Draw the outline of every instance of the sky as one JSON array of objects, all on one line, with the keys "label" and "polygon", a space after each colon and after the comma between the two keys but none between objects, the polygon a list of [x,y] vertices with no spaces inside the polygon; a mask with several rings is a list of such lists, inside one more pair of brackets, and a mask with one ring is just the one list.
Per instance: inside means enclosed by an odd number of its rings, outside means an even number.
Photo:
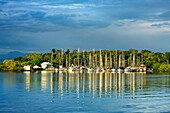
[{"label": "sky", "polygon": [[170,0],[0,0],[0,53],[3,53],[11,51],[34,52],[49,52],[52,48],[59,49],[65,49],[69,48],[72,50],[79,48],[82,50],[103,49],[109,49],[113,50],[117,49],[126,50],[133,48],[134,49],[141,50],[145,49],[157,52],[163,52],[170,51]]}]

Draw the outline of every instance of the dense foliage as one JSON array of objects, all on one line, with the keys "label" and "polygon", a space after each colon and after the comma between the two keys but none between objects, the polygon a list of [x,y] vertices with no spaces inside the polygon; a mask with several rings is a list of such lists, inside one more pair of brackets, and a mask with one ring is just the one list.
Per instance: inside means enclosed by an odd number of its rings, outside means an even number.
[{"label": "dense foliage", "polygon": [[[39,67],[42,62],[52,62],[54,67],[59,67],[59,65],[63,65],[64,67],[68,67],[72,64],[81,66],[85,66],[88,67],[89,65],[89,58],[91,54],[92,58],[96,65],[99,65],[100,53],[100,51],[88,51],[80,52],[77,50],[73,50],[71,53],[69,49],[68,48],[65,52],[62,50],[51,49],[51,53],[39,54],[41,53],[34,53],[28,54],[23,57],[19,57],[12,60],[4,60],[4,61],[0,63],[0,71],[21,71],[23,70],[23,66],[30,65],[30,66],[39,65]],[[132,66],[132,65],[132,60],[134,55],[135,59],[135,65],[133,65],[134,66],[138,66],[142,64],[144,64],[148,67],[146,68],[150,68],[154,69],[155,72],[170,72],[170,52],[163,53],[157,52],[153,52],[146,50],[138,51],[134,49],[130,49],[126,51],[118,50],[102,50],[101,53],[103,59],[103,63],[104,65],[106,58],[105,60],[106,53],[107,55],[107,61],[109,61],[111,57],[113,66],[118,65],[118,58],[120,55],[124,56],[125,62],[125,66]]]}]

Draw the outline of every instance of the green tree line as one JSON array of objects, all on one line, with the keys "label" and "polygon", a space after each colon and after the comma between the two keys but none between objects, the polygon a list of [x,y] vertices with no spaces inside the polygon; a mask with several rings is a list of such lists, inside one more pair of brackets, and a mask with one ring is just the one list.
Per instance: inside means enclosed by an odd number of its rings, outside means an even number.
[{"label": "green tree line", "polygon": [[[39,53],[34,53],[28,54],[23,57],[18,57],[12,60],[4,60],[4,61],[0,63],[0,71],[22,71],[24,66],[28,65],[32,66],[36,65],[41,66],[39,65],[43,62],[50,62],[52,63],[54,67],[58,68],[60,66],[58,65],[63,65],[65,67],[69,67],[71,64],[88,67],[89,65],[89,58],[91,55],[92,61],[93,62],[95,62],[95,65],[99,66],[100,60],[100,50],[84,51],[79,52],[79,50],[76,50],[70,51],[70,49],[64,50],[56,49],[52,49],[51,52],[43,54]],[[124,56],[125,67],[133,65],[132,64],[132,62],[135,63],[135,66],[140,66],[138,65],[144,64],[148,67],[146,68],[151,68],[156,72],[170,72],[170,52],[160,53],[162,52],[154,52],[147,50],[143,50],[139,51],[134,49],[130,49],[125,51],[119,50],[101,50],[101,55],[103,60],[103,64],[105,64],[106,60],[105,56],[106,56],[107,53],[107,62],[109,62],[111,57],[113,67],[118,66],[118,57],[124,58],[121,56]],[[135,61],[133,61],[133,58],[135,58]]]}]

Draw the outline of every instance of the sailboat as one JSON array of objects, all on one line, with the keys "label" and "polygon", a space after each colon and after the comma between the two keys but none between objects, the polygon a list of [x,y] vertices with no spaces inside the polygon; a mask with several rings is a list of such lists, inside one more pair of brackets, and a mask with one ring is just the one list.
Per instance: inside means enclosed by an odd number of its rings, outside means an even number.
[{"label": "sailboat", "polygon": [[114,57],[114,68],[110,69],[113,71],[111,72],[117,72],[118,70],[118,62],[117,61],[118,57],[117,50],[116,51],[116,55]]},{"label": "sailboat", "polygon": [[76,71],[76,69],[74,65],[72,64],[68,69],[67,71],[70,73]]},{"label": "sailboat", "polygon": [[91,52],[89,55],[89,68],[87,68],[88,72],[94,72],[94,67],[92,65],[92,61],[91,63],[92,59],[91,61],[92,57],[91,59]]},{"label": "sailboat", "polygon": [[[111,51],[110,54],[109,61],[110,59],[109,64],[109,68],[106,68],[106,72],[112,72],[112,62],[111,55]],[[107,55],[105,59],[106,62],[104,63],[107,63]]]},{"label": "sailboat", "polygon": [[134,66],[136,66],[135,59],[135,54],[133,54],[133,60],[131,70],[131,72],[137,72],[137,68]]},{"label": "sailboat", "polygon": [[105,71],[103,67],[103,62],[102,58],[101,49],[100,50],[100,60],[99,61],[100,65],[99,63],[100,66],[96,68],[96,72],[104,72]]},{"label": "sailboat", "polygon": [[59,71],[64,71],[63,64],[63,58],[64,50],[62,48],[61,55],[61,63],[62,61],[61,65],[59,61]]},{"label": "sailboat", "polygon": [[46,69],[44,70],[49,71],[55,71],[55,67],[54,69],[52,62],[54,53],[52,50],[51,55],[51,61],[50,62],[52,63],[47,62],[44,64],[48,65]]},{"label": "sailboat", "polygon": [[109,57],[110,61],[110,65],[109,72],[116,72],[116,69],[112,67],[112,62],[111,51],[110,54],[110,59]]},{"label": "sailboat", "polygon": [[68,67],[69,66],[67,70],[69,73],[74,72],[72,71],[76,71],[75,70],[73,63],[70,67],[70,54],[69,52],[68,59],[68,65],[69,63]]},{"label": "sailboat", "polygon": [[124,55],[122,50],[122,55],[119,55],[119,67],[118,72],[122,73],[123,71],[124,73]]},{"label": "sailboat", "polygon": [[83,60],[81,60],[82,64],[80,68],[81,73],[82,72],[86,71],[86,64],[84,51],[83,49]]},{"label": "sailboat", "polygon": [[79,62],[79,55],[80,49],[78,47],[77,59],[77,63],[76,61],[77,66],[73,66],[75,65],[73,63],[70,67],[70,53],[69,56],[69,65],[68,72],[80,71]]},{"label": "sailboat", "polygon": [[80,63],[79,59],[80,61],[79,57],[80,49],[78,47],[77,58],[78,62],[77,60],[77,66],[75,66],[75,70],[78,71],[80,71]]}]

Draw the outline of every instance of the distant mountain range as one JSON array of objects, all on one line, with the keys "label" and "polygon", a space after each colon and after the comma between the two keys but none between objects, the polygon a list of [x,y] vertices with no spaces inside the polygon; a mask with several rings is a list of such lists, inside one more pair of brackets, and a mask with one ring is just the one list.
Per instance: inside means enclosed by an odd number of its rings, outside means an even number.
[{"label": "distant mountain range", "polygon": [[0,54],[0,62],[1,62],[6,59],[13,59],[17,57],[22,57],[26,55],[28,53],[17,52],[19,51],[12,51],[14,52],[10,52],[6,54]]}]

